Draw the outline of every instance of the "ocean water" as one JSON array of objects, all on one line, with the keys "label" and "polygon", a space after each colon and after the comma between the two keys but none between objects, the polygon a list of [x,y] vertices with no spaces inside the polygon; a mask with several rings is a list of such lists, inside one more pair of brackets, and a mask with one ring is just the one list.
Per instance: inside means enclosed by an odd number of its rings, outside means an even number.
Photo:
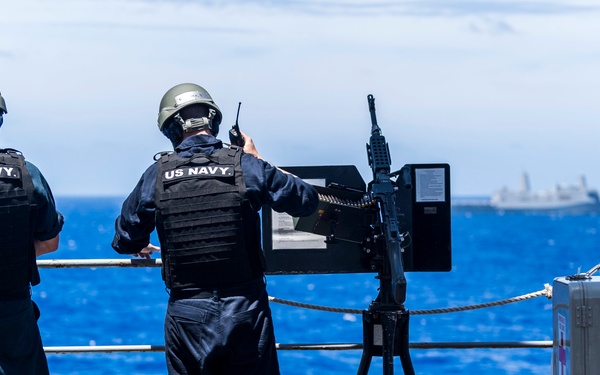
[{"label": "ocean water", "polygon": [[[408,273],[406,308],[412,311],[471,305],[501,300],[541,290],[556,277],[587,271],[600,262],[599,245],[600,215],[562,216],[514,214],[508,215],[455,213],[452,217],[453,268],[451,272],[435,273]],[[42,283],[33,289],[33,298],[40,307],[42,314],[39,323],[44,346],[99,345],[163,345],[163,323],[167,298],[158,268],[79,268],[75,269],[41,269]],[[474,342],[552,340],[552,301],[543,296],[521,302],[471,311],[429,315],[410,314],[410,342]],[[410,349],[412,362],[417,374],[549,374],[551,370],[551,349]],[[59,250],[40,259],[70,259],[129,258],[115,253],[110,246],[115,218],[119,212],[122,198],[58,198],[56,203],[66,219]],[[338,275],[313,275],[271,276],[267,277],[269,294],[282,299],[312,304],[363,310],[376,298],[379,283],[374,274],[342,274]],[[362,321],[360,315],[309,310],[272,303],[277,342],[284,344],[362,343]],[[51,374],[166,374],[164,355],[160,353],[48,354]],[[282,375],[356,374],[362,350],[326,351],[299,351],[279,350],[279,358]],[[369,374],[382,374],[381,357],[373,357]],[[395,358],[395,373],[403,374],[400,362]]]}]

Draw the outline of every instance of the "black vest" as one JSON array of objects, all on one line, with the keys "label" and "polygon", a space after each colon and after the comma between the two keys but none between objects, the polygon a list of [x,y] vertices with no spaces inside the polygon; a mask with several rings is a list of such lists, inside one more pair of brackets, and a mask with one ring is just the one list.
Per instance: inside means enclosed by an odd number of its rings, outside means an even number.
[{"label": "black vest", "polygon": [[155,194],[156,212],[156,226],[161,246],[161,255],[163,263],[162,274],[167,287],[173,290],[227,286],[251,280],[261,275],[263,271],[263,256],[260,244],[260,223],[258,213],[251,208],[246,197],[246,189],[240,162],[242,151],[236,147],[220,149],[211,155],[197,154],[189,158],[183,158],[173,153],[163,154],[157,162],[157,177]]},{"label": "black vest", "polygon": [[32,212],[35,207],[32,203],[34,189],[32,180],[26,168],[24,159],[20,152],[10,149],[0,149],[0,289],[0,300],[27,298],[30,294],[29,287],[35,275],[34,285],[39,282],[39,276],[35,262],[35,253],[32,235]]}]

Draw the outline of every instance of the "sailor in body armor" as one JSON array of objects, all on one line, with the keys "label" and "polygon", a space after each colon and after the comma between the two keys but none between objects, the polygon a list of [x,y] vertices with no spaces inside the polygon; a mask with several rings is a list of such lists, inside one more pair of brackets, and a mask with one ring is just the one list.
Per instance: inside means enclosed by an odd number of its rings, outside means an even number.
[{"label": "sailor in body armor", "polygon": [[[56,210],[53,196],[47,182],[37,167],[25,159],[19,151],[12,149],[0,149],[0,256],[2,260],[0,264],[0,375],[38,375],[49,374],[48,367],[37,322],[39,310],[31,298],[31,286],[39,284],[40,278],[36,263],[36,257],[57,250],[59,241],[59,234],[63,225],[63,216]],[[0,94],[0,127],[7,112],[5,101]]]},{"label": "sailor in body armor", "polygon": [[[172,141],[175,152],[162,154],[144,173],[135,188],[123,204],[121,214],[116,220],[112,245],[116,252],[149,258],[154,251],[160,251],[163,264],[162,276],[170,296],[165,321],[166,360],[169,374],[251,374],[262,375],[279,374],[273,326],[264,277],[265,264],[261,245],[259,211],[264,205],[296,217],[309,215],[317,208],[318,195],[314,187],[262,160],[251,139],[246,134],[244,148],[233,146],[226,147],[217,137],[222,116],[221,111],[204,88],[194,84],[180,84],[167,91],[161,100],[158,119],[159,130]],[[161,248],[150,244],[150,234],[156,228]]]}]

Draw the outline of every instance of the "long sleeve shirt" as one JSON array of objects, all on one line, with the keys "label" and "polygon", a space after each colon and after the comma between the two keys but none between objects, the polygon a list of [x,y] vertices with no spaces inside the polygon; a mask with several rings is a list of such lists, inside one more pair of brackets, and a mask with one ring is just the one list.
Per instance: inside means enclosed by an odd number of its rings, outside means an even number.
[{"label": "long sleeve shirt", "polygon": [[[295,176],[284,173],[268,163],[249,154],[243,154],[241,161],[242,171],[247,190],[247,194],[251,207],[258,212],[263,206],[267,206],[278,212],[285,212],[293,216],[307,216],[316,210],[318,203],[318,193],[314,187]],[[157,166],[155,162],[144,173],[134,189],[124,202],[120,214],[115,223],[115,235],[112,242],[112,246],[119,254],[133,254],[138,253],[149,244],[151,234],[155,228],[155,212],[156,208],[154,198],[157,173]],[[175,150],[180,157],[189,157],[197,153],[210,154],[223,147],[223,143],[212,135],[195,135],[184,140]]]}]

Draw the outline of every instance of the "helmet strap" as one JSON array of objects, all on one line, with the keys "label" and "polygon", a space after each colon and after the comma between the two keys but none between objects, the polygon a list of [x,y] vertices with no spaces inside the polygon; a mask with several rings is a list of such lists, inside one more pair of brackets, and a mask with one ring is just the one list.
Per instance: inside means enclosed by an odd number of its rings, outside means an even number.
[{"label": "helmet strap", "polygon": [[175,121],[181,125],[184,132],[208,129],[212,131],[212,121],[216,114],[215,110],[211,108],[209,111],[208,117],[194,118],[184,120],[178,113],[174,118]]},{"label": "helmet strap", "polygon": [[209,129],[211,128],[210,124],[211,120],[207,117],[197,118],[193,118],[184,120],[177,114],[174,118],[175,121],[182,126],[183,131],[186,132],[194,130],[198,130]]}]

